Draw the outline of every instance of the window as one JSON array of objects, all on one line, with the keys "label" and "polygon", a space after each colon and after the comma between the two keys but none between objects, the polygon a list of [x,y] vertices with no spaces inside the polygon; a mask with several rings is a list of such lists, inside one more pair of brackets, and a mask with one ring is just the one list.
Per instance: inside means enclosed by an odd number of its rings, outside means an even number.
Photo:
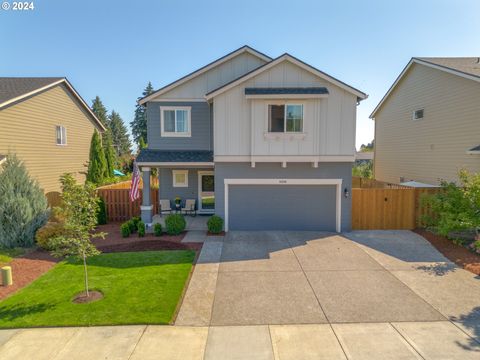
[{"label": "window", "polygon": [[174,170],[172,171],[173,175],[173,187],[188,187],[188,170]]},{"label": "window", "polygon": [[413,112],[412,116],[413,120],[419,120],[423,118],[424,116],[424,109],[420,109],[413,111]]},{"label": "window", "polygon": [[281,105],[268,105],[269,121],[269,132],[283,132],[292,133],[303,132],[303,105],[291,104],[283,104]]},{"label": "window", "polygon": [[64,126],[56,126],[56,144],[59,145],[65,145],[67,144],[67,140],[66,129]]},{"label": "window", "polygon": [[191,120],[190,111],[190,107],[161,107],[161,136],[170,137],[191,137],[190,126]]}]

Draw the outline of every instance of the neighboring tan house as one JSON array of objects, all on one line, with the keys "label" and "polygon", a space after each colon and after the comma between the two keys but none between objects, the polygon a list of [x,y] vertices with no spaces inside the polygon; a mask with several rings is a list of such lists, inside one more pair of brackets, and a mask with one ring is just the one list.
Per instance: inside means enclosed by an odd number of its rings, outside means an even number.
[{"label": "neighboring tan house", "polygon": [[[148,148],[141,151],[137,158],[137,163],[143,172],[144,187],[149,188],[151,167],[159,170],[159,198],[169,201],[172,206],[176,196],[186,199],[195,200],[199,213],[215,213],[225,220],[225,230],[314,230],[347,231],[351,226],[351,174],[355,156],[356,104],[367,97],[364,93],[336,79],[288,54],[284,54],[274,59],[249,47],[245,46],[164,87],[139,101],[147,110]],[[148,224],[152,223],[153,208],[148,195],[143,197],[142,218]]]},{"label": "neighboring tan house", "polygon": [[370,116],[375,120],[375,148],[374,175],[377,180],[398,183],[410,181],[438,185],[440,180],[458,181],[457,172],[463,168],[473,172],[480,172],[480,58],[412,58]]},{"label": "neighboring tan house", "polygon": [[60,191],[59,177],[64,173],[68,172],[73,173],[78,181],[84,181],[85,177],[82,173],[86,171],[85,165],[88,161],[91,137],[95,129],[101,132],[105,130],[103,126],[85,102],[75,90],[66,78],[25,78],[5,77],[0,79],[0,160],[9,153],[14,153],[25,163],[30,175],[38,180],[41,187],[47,194]]}]

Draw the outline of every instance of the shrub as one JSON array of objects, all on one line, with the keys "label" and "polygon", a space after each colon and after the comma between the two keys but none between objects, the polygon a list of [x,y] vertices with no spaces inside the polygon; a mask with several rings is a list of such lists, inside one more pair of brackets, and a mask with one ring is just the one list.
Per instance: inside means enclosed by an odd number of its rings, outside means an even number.
[{"label": "shrub", "polygon": [[449,236],[456,232],[475,230],[477,238],[480,234],[480,174],[469,174],[466,170],[459,171],[460,187],[454,183],[442,182],[442,191],[436,194],[422,197],[422,206],[428,206],[431,214],[423,219],[429,227],[431,227],[441,235]]},{"label": "shrub", "polygon": [[47,200],[37,181],[30,177],[24,164],[14,155],[9,154],[5,162],[0,167],[0,247],[12,248],[17,247],[31,247],[34,243],[35,232],[46,223],[49,215]]},{"label": "shrub", "polygon": [[184,216],[180,214],[171,214],[167,216],[165,220],[166,232],[171,235],[176,235],[180,234],[184,230],[186,226],[186,222]]},{"label": "shrub", "polygon": [[97,215],[97,223],[98,225],[102,225],[107,224],[107,214],[105,200],[104,202],[103,198],[99,197],[98,206],[99,204],[99,209]]},{"label": "shrub", "polygon": [[153,229],[155,237],[156,236],[161,236],[162,234],[162,225],[159,223],[155,223]]},{"label": "shrub", "polygon": [[35,237],[37,245],[44,249],[49,251],[53,250],[50,240],[55,237],[65,235],[66,231],[62,223],[56,222],[49,222],[37,231]]},{"label": "shrub", "polygon": [[210,217],[207,223],[208,231],[211,233],[216,234],[220,233],[223,229],[223,219],[220,217],[216,215],[212,215],[214,216]]},{"label": "shrub", "polygon": [[138,226],[138,224],[141,220],[140,217],[136,216],[134,217],[132,217],[131,220],[133,223],[135,227],[135,230]]},{"label": "shrub", "polygon": [[120,228],[122,237],[127,238],[125,237],[129,237],[131,233],[130,223],[129,221],[127,222],[122,223]]},{"label": "shrub", "polygon": [[139,221],[137,225],[138,236],[141,237],[145,236],[145,223],[143,221]]},{"label": "shrub", "polygon": [[137,229],[137,225],[133,219],[131,219],[125,223],[129,224],[128,225],[130,229],[130,233],[134,233]]}]

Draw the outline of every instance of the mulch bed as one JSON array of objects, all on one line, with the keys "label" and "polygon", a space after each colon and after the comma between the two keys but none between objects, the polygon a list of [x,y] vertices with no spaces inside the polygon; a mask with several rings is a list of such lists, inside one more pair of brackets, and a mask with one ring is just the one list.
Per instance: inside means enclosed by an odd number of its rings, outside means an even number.
[{"label": "mulch bed", "polygon": [[12,271],[13,285],[9,286],[0,286],[0,300],[5,298],[20,289],[29,284],[36,279],[52,268],[59,260],[51,256],[48,252],[41,250],[36,250],[20,257],[14,258],[8,265],[12,267]]},{"label": "mulch bed", "polygon": [[88,303],[96,301],[103,299],[103,295],[101,292],[97,291],[89,291],[89,295],[88,298],[86,292],[80,292],[82,293],[76,295],[72,301],[75,303],[79,304]]},{"label": "mulch bed", "polygon": [[207,235],[210,236],[224,236],[226,235],[225,231],[221,231],[220,233],[212,233],[209,231],[207,231]]},{"label": "mulch bed", "polygon": [[106,225],[100,225],[97,230],[108,233],[105,239],[94,239],[93,242],[98,249],[99,250],[106,253],[115,252],[128,252],[143,251],[166,250],[193,250],[197,251],[201,249],[203,243],[183,243],[181,242],[187,232],[174,236],[164,234],[159,237],[155,236],[152,234],[147,234],[143,237],[138,237],[138,234],[134,233],[127,238],[122,238],[120,231],[120,223],[111,223]]},{"label": "mulch bed", "polygon": [[415,232],[423,237],[428,241],[440,252],[451,261],[463,268],[477,275],[480,275],[480,255],[475,253],[460,245],[455,244],[450,240],[443,236],[438,235],[424,229],[416,229]]}]

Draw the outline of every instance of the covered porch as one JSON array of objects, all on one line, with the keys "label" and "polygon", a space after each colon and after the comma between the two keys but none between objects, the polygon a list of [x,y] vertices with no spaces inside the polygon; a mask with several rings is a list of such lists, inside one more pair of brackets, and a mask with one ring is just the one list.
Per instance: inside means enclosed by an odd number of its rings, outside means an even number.
[{"label": "covered porch", "polygon": [[[187,223],[187,230],[202,230],[206,228],[207,215],[212,215],[215,209],[214,169],[213,151],[170,151],[143,149],[137,158],[137,164],[142,174],[144,194],[142,199],[141,212],[142,219],[149,228],[156,222],[164,223],[164,217],[170,213],[178,213],[183,208],[193,206],[193,212],[189,211],[186,217]],[[158,210],[155,214],[150,194],[152,172],[158,179]]]}]

